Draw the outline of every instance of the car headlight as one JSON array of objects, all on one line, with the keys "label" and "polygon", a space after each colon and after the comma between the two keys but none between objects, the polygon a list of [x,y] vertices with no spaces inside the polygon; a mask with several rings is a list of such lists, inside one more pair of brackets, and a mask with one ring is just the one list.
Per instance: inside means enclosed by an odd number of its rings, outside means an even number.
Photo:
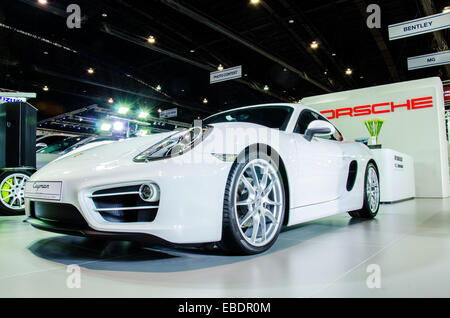
[{"label": "car headlight", "polygon": [[212,126],[207,126],[205,127],[194,127],[174,134],[160,141],[138,155],[134,159],[135,162],[148,162],[148,161],[164,159],[181,155],[192,149],[210,134],[213,128]]}]

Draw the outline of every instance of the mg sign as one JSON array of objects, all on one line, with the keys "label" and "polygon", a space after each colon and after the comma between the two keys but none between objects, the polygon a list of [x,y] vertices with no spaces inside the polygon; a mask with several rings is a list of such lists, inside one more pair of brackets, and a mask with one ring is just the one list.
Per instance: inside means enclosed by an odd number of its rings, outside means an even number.
[{"label": "mg sign", "polygon": [[408,70],[412,70],[441,65],[450,64],[450,51],[441,51],[443,52],[438,52],[419,56],[413,57],[408,58]]}]

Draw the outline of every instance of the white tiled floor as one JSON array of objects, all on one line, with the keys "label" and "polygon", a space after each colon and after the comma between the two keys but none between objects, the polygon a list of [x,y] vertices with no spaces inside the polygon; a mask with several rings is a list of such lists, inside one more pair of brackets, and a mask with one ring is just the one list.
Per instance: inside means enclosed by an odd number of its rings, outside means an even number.
[{"label": "white tiled floor", "polygon": [[[450,297],[450,199],[418,199],[390,205],[382,205],[379,215],[376,219],[362,222],[354,221],[344,214],[300,225],[284,231],[273,248],[265,254],[248,257],[225,256],[196,251],[162,248],[143,249],[127,242],[114,242],[102,244],[82,238],[53,234],[37,230],[22,221],[25,217],[0,217],[0,297]],[[381,270],[381,289],[369,289],[365,283],[368,276],[367,267],[371,264],[378,264]],[[78,264],[81,269],[81,289],[67,289],[66,281],[70,274],[66,270],[69,264]]]}]

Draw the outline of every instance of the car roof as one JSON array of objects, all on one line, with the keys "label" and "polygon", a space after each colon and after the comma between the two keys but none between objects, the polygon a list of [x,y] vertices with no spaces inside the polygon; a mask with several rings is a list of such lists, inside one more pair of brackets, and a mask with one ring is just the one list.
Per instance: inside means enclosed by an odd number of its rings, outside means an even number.
[{"label": "car roof", "polygon": [[217,113],[211,115],[206,118],[205,119],[205,120],[209,118],[210,117],[231,111],[261,107],[287,107],[285,106],[291,107],[294,109],[301,109],[301,110],[305,109],[309,109],[315,112],[319,112],[313,108],[310,107],[302,104],[296,103],[268,103],[266,104],[262,104],[252,105],[235,108],[234,108]]}]

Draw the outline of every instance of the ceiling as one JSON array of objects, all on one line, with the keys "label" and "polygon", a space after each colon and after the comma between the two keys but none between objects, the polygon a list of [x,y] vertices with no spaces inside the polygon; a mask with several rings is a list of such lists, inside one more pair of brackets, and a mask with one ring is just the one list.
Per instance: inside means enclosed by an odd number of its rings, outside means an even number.
[{"label": "ceiling", "polygon": [[[39,109],[39,118],[43,119],[93,104],[112,109],[119,103],[126,103],[133,109],[147,108],[154,117],[158,109],[179,108],[176,120],[188,122],[221,110],[251,104],[282,101],[293,102],[306,96],[439,75],[444,80],[449,78],[445,67],[435,67],[412,71],[407,71],[406,58],[436,51],[437,47],[435,32],[394,41],[388,41],[387,25],[427,15],[423,7],[430,4],[436,14],[448,3],[438,0],[391,0],[375,1],[381,8],[381,29],[369,29],[366,25],[366,2],[362,0],[316,1],[278,0],[265,0],[255,7],[246,0],[195,0],[151,0],[143,1],[127,0],[75,1],[81,8],[82,21],[80,29],[68,29],[66,7],[75,0],[50,1],[45,6],[34,0],[1,0],[0,8],[0,88],[38,93],[37,98],[30,102]],[[244,75],[241,79],[210,85],[209,73],[221,65],[226,68],[242,64]],[[314,50],[309,47],[312,41],[319,42],[319,48]],[[148,36],[156,37],[156,44],[147,43]],[[449,39],[448,30],[439,32],[444,38]],[[346,68],[352,68],[352,75],[345,75]],[[88,74],[87,68],[94,68],[94,74]],[[113,104],[108,103],[109,98],[115,99]]]}]

